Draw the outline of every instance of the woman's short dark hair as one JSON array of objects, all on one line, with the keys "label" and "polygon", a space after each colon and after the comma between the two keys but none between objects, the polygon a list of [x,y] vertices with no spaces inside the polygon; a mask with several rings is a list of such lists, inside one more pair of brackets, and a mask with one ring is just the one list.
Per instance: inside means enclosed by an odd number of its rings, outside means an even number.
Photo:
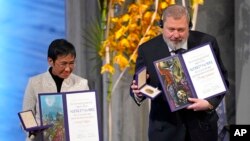
[{"label": "woman's short dark hair", "polygon": [[76,58],[76,54],[75,47],[71,43],[64,39],[57,39],[53,40],[49,46],[48,51],[48,57],[50,58],[54,61],[56,60],[58,56],[66,56],[70,54]]}]

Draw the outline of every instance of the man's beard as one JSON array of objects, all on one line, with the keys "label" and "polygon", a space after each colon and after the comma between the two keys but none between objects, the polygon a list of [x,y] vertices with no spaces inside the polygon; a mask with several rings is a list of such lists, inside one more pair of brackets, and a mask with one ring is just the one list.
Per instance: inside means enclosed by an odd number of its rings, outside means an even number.
[{"label": "man's beard", "polygon": [[165,40],[165,41],[170,48],[174,50],[176,50],[180,48],[185,44],[186,40],[178,41],[179,42],[174,42],[168,39]]}]

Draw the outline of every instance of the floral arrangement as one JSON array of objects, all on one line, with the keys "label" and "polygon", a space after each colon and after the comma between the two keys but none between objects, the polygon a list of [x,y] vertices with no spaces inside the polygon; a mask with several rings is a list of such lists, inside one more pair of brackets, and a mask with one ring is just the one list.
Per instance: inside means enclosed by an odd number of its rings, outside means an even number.
[{"label": "floral arrangement", "polygon": [[[171,4],[175,4],[175,0],[136,0],[132,3],[128,3],[124,0],[104,0],[103,2],[102,15],[104,34],[103,40],[99,49],[98,55],[105,61],[101,69],[101,74],[108,73],[109,84],[108,93],[108,99],[110,99],[113,90],[119,81],[126,69],[129,68],[131,73],[134,69],[135,63],[137,56],[137,50],[139,45],[160,34],[162,29],[159,26],[159,22],[161,18],[162,11]],[[195,22],[198,4],[203,4],[203,0],[190,0],[188,5],[191,5],[192,10],[193,22]],[[116,65],[121,72],[120,76],[113,86],[112,77],[115,72]],[[184,0],[182,2],[185,7],[186,1]]]},{"label": "floral arrangement", "polygon": [[158,25],[158,21],[160,20],[161,11],[169,5],[175,3],[174,0],[163,0],[159,2],[152,0],[137,0],[136,2],[126,5],[124,0],[114,0],[109,2],[109,12],[107,17],[106,36],[100,49],[99,54],[104,60],[104,57],[106,61],[102,68],[101,73],[107,72],[114,75],[115,70],[114,65],[117,64],[122,72],[125,68],[130,67],[133,69],[133,65],[136,59],[136,51],[138,46],[142,43],[158,35],[162,31]]}]

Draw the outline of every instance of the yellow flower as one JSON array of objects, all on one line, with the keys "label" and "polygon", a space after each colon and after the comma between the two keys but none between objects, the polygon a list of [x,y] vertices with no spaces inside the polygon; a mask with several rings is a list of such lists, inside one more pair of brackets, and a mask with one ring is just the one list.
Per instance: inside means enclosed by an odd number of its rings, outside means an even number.
[{"label": "yellow flower", "polygon": [[201,4],[199,5],[203,5],[204,1],[205,0],[192,0],[191,5],[191,6],[193,10],[195,6]]},{"label": "yellow flower", "polygon": [[126,15],[123,15],[121,19],[122,19],[122,22],[128,22],[130,18],[130,15],[128,14],[124,14]]},{"label": "yellow flower", "polygon": [[121,36],[125,34],[126,30],[126,27],[122,26],[116,33],[115,31],[115,38],[116,40],[120,38]]},{"label": "yellow flower", "polygon": [[138,8],[139,9],[137,4],[133,4],[129,5],[128,9],[128,13],[132,14],[135,13],[133,14],[138,13],[139,13],[138,10],[139,12]]},{"label": "yellow flower", "polygon": [[131,33],[132,33],[136,30],[138,30],[138,25],[136,23],[132,23],[128,25],[128,28]]},{"label": "yellow flower", "polygon": [[[121,51],[125,50],[124,49],[129,47],[129,41],[125,38],[123,38],[120,42],[120,46],[123,46],[121,48],[122,50]],[[118,50],[120,50],[119,48]]]},{"label": "yellow flower", "polygon": [[204,0],[193,0],[193,5],[198,4],[202,4],[200,5],[204,4]]},{"label": "yellow flower", "polygon": [[132,33],[130,33],[127,38],[129,41],[130,42],[137,42],[138,43],[139,42],[139,38],[138,34]]},{"label": "yellow flower", "polygon": [[129,63],[126,57],[125,58],[122,54],[118,54],[120,55],[115,56],[114,61],[114,63],[118,64],[121,70],[123,70],[130,65],[129,64]]},{"label": "yellow flower", "polygon": [[150,5],[144,4],[140,4],[139,6],[141,13],[142,13],[146,12],[149,6]]},{"label": "yellow flower", "polygon": [[105,56],[105,51],[107,50],[105,50],[107,46],[110,46],[109,43],[110,45],[109,40],[105,40],[104,43],[103,41],[100,49],[98,53],[100,57],[104,58]]},{"label": "yellow flower", "polygon": [[148,31],[147,36],[151,36],[152,37],[156,36],[159,32],[156,32],[159,30],[155,29],[152,28]]},{"label": "yellow flower", "polygon": [[171,4],[175,4],[175,0],[167,0],[170,4],[171,6]]},{"label": "yellow flower", "polygon": [[125,50],[128,46],[129,48],[129,43],[127,39],[125,38],[120,38],[122,39],[118,41],[116,45],[117,46],[113,46],[114,50],[114,53],[126,51]]},{"label": "yellow flower", "polygon": [[160,7],[161,9],[165,9],[168,5],[169,4],[165,1],[160,3]]},{"label": "yellow flower", "polygon": [[164,0],[166,1],[162,1],[159,5],[160,10],[161,9],[165,9],[166,8],[170,5],[175,4],[175,0]]},{"label": "yellow flower", "polygon": [[148,11],[143,15],[143,21],[147,24],[149,24],[151,21],[152,16],[152,12]]},{"label": "yellow flower", "polygon": [[108,73],[114,74],[115,70],[113,66],[109,64],[106,64],[102,66],[101,70],[101,74],[105,73],[106,72],[110,72]]},{"label": "yellow flower", "polygon": [[111,22],[116,23],[118,22],[119,18],[115,17],[113,18],[111,18]]}]

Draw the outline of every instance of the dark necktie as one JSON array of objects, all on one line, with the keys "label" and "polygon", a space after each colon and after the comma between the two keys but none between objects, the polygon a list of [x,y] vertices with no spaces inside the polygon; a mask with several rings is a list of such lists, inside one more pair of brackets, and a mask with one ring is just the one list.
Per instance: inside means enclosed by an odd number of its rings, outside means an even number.
[{"label": "dark necktie", "polygon": [[186,49],[180,48],[176,50],[172,50],[171,52],[177,54],[179,54],[185,52],[185,50]]}]

